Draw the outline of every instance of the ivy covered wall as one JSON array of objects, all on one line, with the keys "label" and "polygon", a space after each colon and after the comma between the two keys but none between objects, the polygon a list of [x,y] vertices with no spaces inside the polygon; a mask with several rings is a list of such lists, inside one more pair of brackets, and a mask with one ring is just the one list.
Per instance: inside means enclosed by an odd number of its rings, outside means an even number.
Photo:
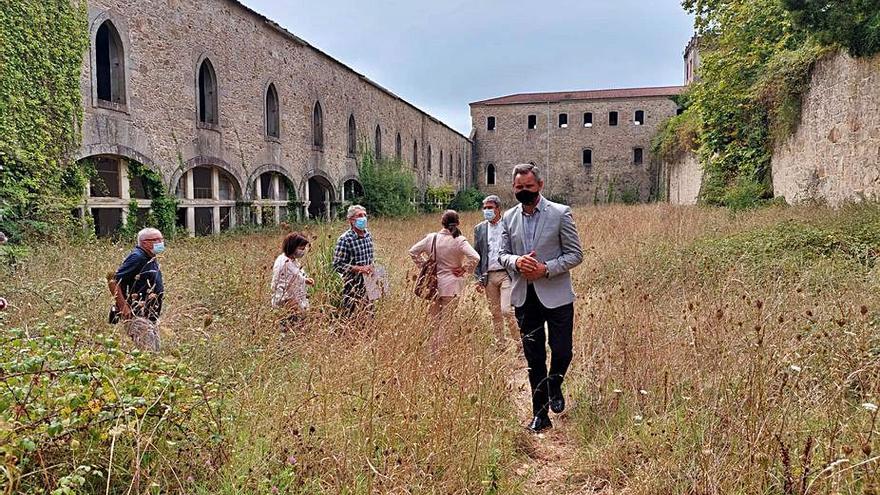
[{"label": "ivy covered wall", "polygon": [[84,0],[5,0],[0,11],[0,168],[0,228],[15,238],[33,234],[51,235],[68,222],[71,208],[80,197],[86,178],[69,157],[78,144],[82,110],[79,82],[83,55],[88,46],[86,5]]}]

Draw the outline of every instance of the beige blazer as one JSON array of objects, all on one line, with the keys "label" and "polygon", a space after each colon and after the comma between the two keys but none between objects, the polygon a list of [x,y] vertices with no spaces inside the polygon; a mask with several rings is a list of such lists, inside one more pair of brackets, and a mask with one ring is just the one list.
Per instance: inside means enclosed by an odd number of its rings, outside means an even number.
[{"label": "beige blazer", "polygon": [[[459,295],[465,283],[467,274],[472,273],[474,268],[480,259],[479,255],[469,243],[463,235],[453,239],[452,234],[444,229],[437,233],[429,234],[413,246],[409,252],[414,262],[420,267],[431,255],[432,245],[436,235],[436,255],[438,278],[438,296],[443,297],[449,297]],[[455,275],[452,271],[457,268],[465,269],[461,277]]]}]

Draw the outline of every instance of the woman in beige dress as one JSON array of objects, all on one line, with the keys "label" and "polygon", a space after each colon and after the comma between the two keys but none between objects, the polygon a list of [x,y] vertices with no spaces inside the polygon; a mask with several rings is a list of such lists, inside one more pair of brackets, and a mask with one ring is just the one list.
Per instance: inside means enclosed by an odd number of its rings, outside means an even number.
[{"label": "woman in beige dress", "polygon": [[[417,266],[421,267],[432,256],[432,249],[436,238],[435,257],[437,266],[438,286],[437,296],[432,303],[429,312],[432,317],[436,317],[453,309],[459,295],[464,287],[466,274],[471,273],[480,259],[479,255],[460,232],[459,227],[459,214],[453,210],[447,210],[441,217],[442,230],[436,233],[429,234],[410,249],[410,255]],[[445,340],[442,329],[438,328],[435,332],[435,337],[431,346],[434,351],[442,343],[436,339]]]}]

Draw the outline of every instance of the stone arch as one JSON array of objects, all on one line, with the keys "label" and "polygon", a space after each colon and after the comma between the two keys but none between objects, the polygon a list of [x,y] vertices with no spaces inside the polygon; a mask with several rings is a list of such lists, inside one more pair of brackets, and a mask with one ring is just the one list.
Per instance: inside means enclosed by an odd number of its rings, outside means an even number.
[{"label": "stone arch", "polygon": [[218,157],[199,155],[193,157],[188,160],[172,174],[170,184],[170,191],[174,191],[180,179],[185,173],[198,166],[215,166],[230,174],[236,180],[239,193],[243,195],[243,188],[247,183],[245,178],[248,176],[240,166],[233,165]]},{"label": "stone arch", "polygon": [[216,234],[234,227],[245,220],[248,216],[239,203],[244,195],[242,169],[230,165],[222,159],[200,155],[192,158],[172,175],[172,185],[179,202],[178,215],[178,225],[184,228],[192,235],[201,235]]},{"label": "stone arch", "polygon": [[[90,46],[89,55],[91,71],[90,77],[92,102],[94,106],[127,112],[127,83],[130,79],[130,71],[129,54],[131,53],[129,31],[128,26],[124,18],[111,11],[105,11],[94,15],[89,26]],[[119,64],[116,80],[121,86],[123,98],[104,100],[99,98],[98,83],[98,75],[99,63],[97,50],[99,32],[108,23],[112,30],[113,38],[122,54],[118,53],[116,59]]]},{"label": "stone arch", "polygon": [[329,220],[332,215],[332,211],[337,195],[329,174],[322,170],[314,170],[305,175],[301,185],[303,195],[299,196],[304,199],[305,209],[309,218],[324,218]]},{"label": "stone arch", "polygon": [[341,201],[350,201],[355,197],[363,196],[364,192],[364,188],[358,175],[351,174],[342,178],[339,183],[338,189],[341,193]]},{"label": "stone arch", "polygon": [[118,155],[133,160],[146,166],[150,169],[161,174],[162,172],[161,168],[156,164],[154,160],[147,155],[124,145],[103,143],[88,145],[83,145],[74,157],[75,161],[83,160],[98,155]]},{"label": "stone arch", "polygon": [[91,217],[96,237],[105,237],[114,235],[124,226],[131,222],[140,227],[145,226],[152,203],[152,199],[157,192],[143,175],[131,175],[130,160],[139,163],[154,171],[159,171],[149,158],[133,150],[121,146],[95,145],[86,150],[81,150],[75,158],[78,163],[88,159],[93,168],[88,180],[86,191],[79,209],[82,217],[87,216]]},{"label": "stone arch", "polygon": [[291,187],[288,192],[293,196],[290,200],[295,200],[299,197],[296,185],[297,182],[287,169],[278,164],[271,163],[262,165],[251,172],[246,183],[246,194],[242,197],[246,201],[255,200],[254,191],[257,182],[264,173],[271,172],[277,173],[287,179]]},{"label": "stone arch", "polygon": [[252,207],[250,212],[251,222],[261,225],[272,224],[278,224],[289,217],[294,216],[298,219],[301,212],[298,207],[291,208],[290,202],[297,199],[296,183],[287,170],[276,164],[265,164],[254,170],[248,180],[246,195],[246,200],[250,202]]}]

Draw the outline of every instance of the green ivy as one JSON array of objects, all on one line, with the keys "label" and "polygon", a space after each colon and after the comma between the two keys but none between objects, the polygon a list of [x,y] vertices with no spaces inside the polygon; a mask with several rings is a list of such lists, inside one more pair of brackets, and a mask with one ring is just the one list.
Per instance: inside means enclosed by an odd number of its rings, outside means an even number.
[{"label": "green ivy", "polygon": [[86,179],[81,169],[70,159],[71,153],[79,145],[82,110],[80,83],[83,55],[88,46],[86,2],[81,0],[6,0],[0,10],[0,168],[0,227],[15,240],[34,235],[49,236],[59,233],[59,227],[70,224],[70,210],[80,199]]},{"label": "green ivy", "polygon": [[[176,235],[178,202],[177,198],[169,193],[159,173],[136,161],[128,160],[129,177],[141,177],[147,197],[151,200],[151,211],[144,226],[148,226],[158,228],[166,238],[172,238]],[[137,211],[130,208],[129,212]]]},{"label": "green ivy", "polygon": [[685,0],[682,6],[696,17],[695,25],[700,39],[701,65],[699,71],[700,81],[691,86],[681,102],[686,107],[682,114],[669,120],[653,143],[654,151],[666,160],[673,160],[686,150],[696,151],[704,172],[704,182],[700,192],[700,200],[706,204],[742,207],[746,204],[756,204],[772,198],[771,167],[772,150],[776,143],[790,135],[800,118],[800,100],[807,88],[811,67],[826,51],[810,34],[794,24],[792,16],[779,0]]},{"label": "green ivy", "polygon": [[791,12],[796,23],[806,29],[812,31],[821,42],[828,45],[839,44],[844,47],[854,56],[868,56],[880,51],[880,0],[783,0],[785,7]]}]

